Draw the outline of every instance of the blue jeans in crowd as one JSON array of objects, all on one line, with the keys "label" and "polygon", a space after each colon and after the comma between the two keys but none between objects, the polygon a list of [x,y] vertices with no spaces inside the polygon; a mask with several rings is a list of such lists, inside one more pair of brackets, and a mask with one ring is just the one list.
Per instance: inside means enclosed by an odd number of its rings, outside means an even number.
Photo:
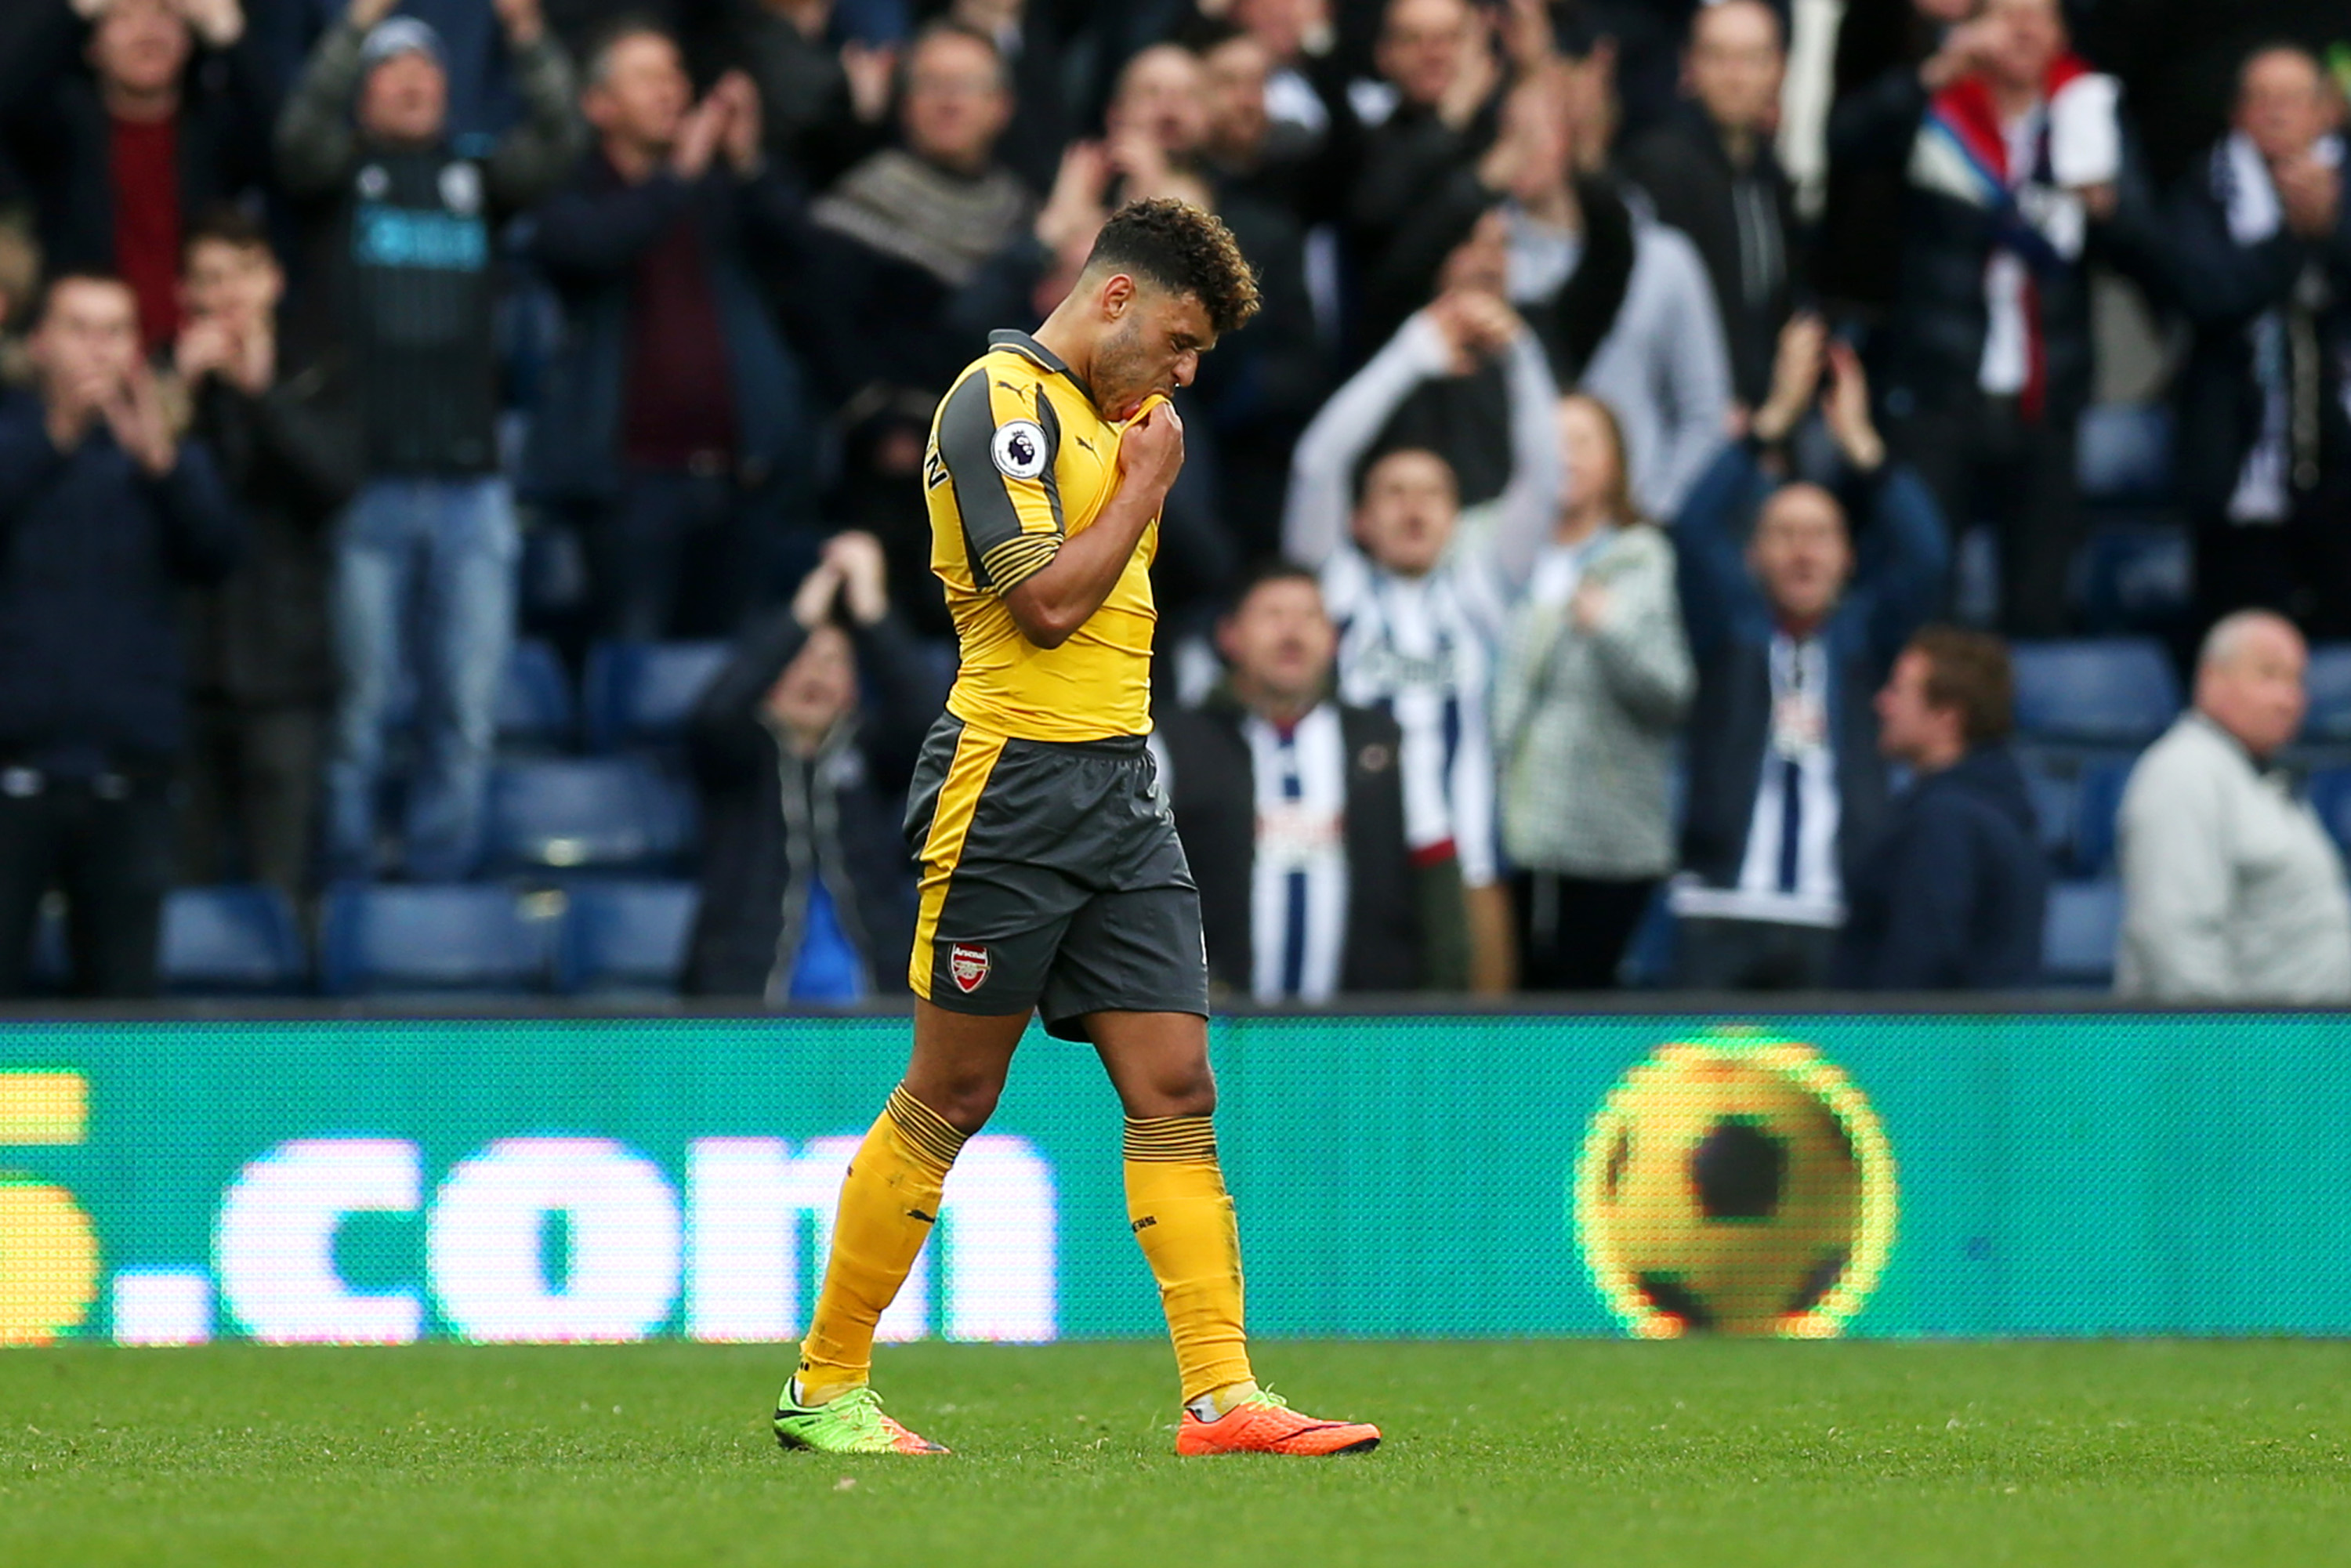
[{"label": "blue jeans in crowd", "polygon": [[329,874],[335,878],[369,878],[375,871],[375,809],[388,725],[405,689],[414,692],[415,765],[406,795],[405,869],[418,882],[461,881],[479,861],[483,803],[494,737],[495,702],[514,636],[516,570],[520,538],[510,489],[504,479],[386,479],[364,486],[340,522],[336,541],[335,632],[343,685],[326,776]]}]

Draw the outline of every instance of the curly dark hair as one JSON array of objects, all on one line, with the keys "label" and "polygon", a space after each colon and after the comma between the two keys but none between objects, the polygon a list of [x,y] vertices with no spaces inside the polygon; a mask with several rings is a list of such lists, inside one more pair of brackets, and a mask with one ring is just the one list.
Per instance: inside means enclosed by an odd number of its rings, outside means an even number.
[{"label": "curly dark hair", "polygon": [[1191,294],[1199,299],[1218,336],[1238,329],[1255,315],[1261,304],[1256,276],[1229,230],[1216,214],[1176,198],[1156,198],[1129,203],[1119,209],[1099,231],[1086,267],[1127,272],[1177,295]]}]

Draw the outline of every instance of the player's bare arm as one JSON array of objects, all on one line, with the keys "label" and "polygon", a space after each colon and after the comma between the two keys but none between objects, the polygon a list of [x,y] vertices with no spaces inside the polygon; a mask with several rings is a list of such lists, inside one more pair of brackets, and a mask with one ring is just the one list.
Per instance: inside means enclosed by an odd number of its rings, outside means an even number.
[{"label": "player's bare arm", "polygon": [[1183,423],[1171,404],[1155,404],[1125,432],[1119,452],[1120,486],[1092,526],[1063,542],[1051,562],[1008,591],[1004,600],[1025,639],[1041,648],[1058,647],[1103,604],[1160,508],[1184,462]]}]

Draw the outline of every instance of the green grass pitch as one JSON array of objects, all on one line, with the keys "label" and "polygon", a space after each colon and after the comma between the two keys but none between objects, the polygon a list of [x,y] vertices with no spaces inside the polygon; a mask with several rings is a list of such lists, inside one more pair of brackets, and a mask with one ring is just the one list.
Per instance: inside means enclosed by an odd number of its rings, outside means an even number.
[{"label": "green grass pitch", "polygon": [[763,1406],[787,1364],[782,1350],[661,1345],[605,1348],[127,1351],[80,1347],[0,1353],[0,1564],[592,1565],[841,1564],[840,1568],[1372,1563],[1847,1564],[2351,1563],[2351,1344],[2303,1343],[2017,1344],[1576,1343],[1263,1345],[1259,1365],[1305,1409],[1381,1421],[1389,1439],[1376,1455],[1324,1461],[1174,1458],[1169,1359],[1161,1344],[883,1347],[878,1373],[894,1412],[959,1451],[944,1460],[838,1459],[778,1452]]}]

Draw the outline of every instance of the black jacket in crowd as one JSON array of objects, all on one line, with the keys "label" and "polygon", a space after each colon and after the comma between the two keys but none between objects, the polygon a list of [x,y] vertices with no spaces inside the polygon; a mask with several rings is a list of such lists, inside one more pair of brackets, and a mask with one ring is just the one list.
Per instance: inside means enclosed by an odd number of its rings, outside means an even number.
[{"label": "black jacket in crowd", "polygon": [[783,998],[802,939],[811,877],[821,874],[846,934],[861,953],[870,987],[878,993],[904,991],[915,916],[914,867],[902,828],[907,788],[924,737],[943,709],[945,683],[893,614],[872,626],[852,626],[863,696],[859,706],[810,758],[794,754],[763,715],[767,694],[807,642],[808,632],[785,610],[747,635],[700,700],[688,729],[688,747],[701,798],[704,841],[701,908],[690,945],[684,988],[687,995]]},{"label": "black jacket in crowd", "polygon": [[1753,408],[1768,397],[1779,332],[1789,318],[1802,287],[1802,256],[1792,186],[1767,140],[1759,139],[1752,161],[1744,170],[1734,166],[1721,138],[1696,105],[1690,105],[1629,147],[1622,159],[1625,176],[1647,194],[1660,221],[1688,235],[1706,263],[1722,321],[1736,398]]},{"label": "black jacket in crowd", "polygon": [[[2138,199],[2144,193],[2128,190],[2116,233],[2161,301],[2181,313],[2193,330],[2190,350],[2173,384],[2178,420],[2173,469],[2181,499],[2195,517],[2219,517],[2231,501],[2246,457],[2261,436],[2267,396],[2255,372],[2254,325],[2273,310],[2290,312],[2290,358],[2307,370],[2307,379],[2288,368],[2290,425],[2303,424],[2301,463],[2289,463],[2289,492],[2303,505],[2319,496],[2351,498],[2351,203],[2344,206],[2332,235],[2322,240],[2304,239],[2282,224],[2273,236],[2252,245],[2235,241],[2211,172],[2215,152],[2198,162],[2161,204]],[[2298,300],[2304,276],[2314,272],[2324,281],[2315,310]]]},{"label": "black jacket in crowd", "polygon": [[[1582,254],[1567,280],[1547,298],[1515,301],[1515,308],[1541,342],[1559,386],[1573,387],[1614,327],[1628,295],[1638,250],[1635,214],[1613,180],[1578,176],[1573,189],[1583,215]],[[1500,358],[1486,358],[1467,374],[1423,382],[1406,398],[1378,439],[1379,450],[1422,446],[1444,455],[1454,469],[1458,497],[1465,507],[1490,500],[1506,488],[1511,469],[1508,379]],[[1382,344],[1437,292],[1444,261],[1503,195],[1481,184],[1473,170],[1458,170],[1402,224],[1381,267],[1364,279],[1363,321],[1386,335],[1371,340]]]},{"label": "black jacket in crowd", "polygon": [[1927,991],[2018,988],[2033,985],[2039,977],[2048,873],[2023,774],[2007,746],[1977,747],[1948,769],[1924,777],[1896,799],[1883,826],[1844,884],[1847,915],[1834,962],[1833,984],[1844,989]]},{"label": "black jacket in crowd", "polygon": [[[1883,362],[1884,406],[1892,413],[1965,408],[1977,392],[1989,320],[1984,277],[1994,249],[2001,213],[1911,184],[1905,189],[1900,234],[1900,258],[1887,355]],[[2076,260],[2034,271],[2045,360],[2044,420],[2069,430],[2090,401],[2094,374],[2089,256],[2102,243],[2103,225],[2091,221],[2087,253]],[[1916,69],[1898,68],[1837,104],[1831,120],[1830,144],[1834,160],[1847,168],[1904,169],[1931,100]]]},{"label": "black jacket in crowd", "polygon": [[[1840,319],[1856,318],[1873,329],[1882,323],[1893,305],[1898,277],[1907,182],[1903,164],[1886,161],[1875,147],[1840,148],[1832,142],[1823,207],[1814,237],[1809,279],[1827,309]],[[1914,71],[1938,48],[1947,26],[1919,13],[1910,0],[1863,0],[1846,6],[1838,29],[1833,71],[1834,103],[1867,91],[1897,68]]]},{"label": "black jacket in crowd", "polygon": [[1202,361],[1196,385],[1212,415],[1221,483],[1223,520],[1245,559],[1278,554],[1290,458],[1297,440],[1331,390],[1329,369],[1319,336],[1308,284],[1304,232],[1291,213],[1244,190],[1219,188],[1215,204],[1258,276],[1262,307],[1246,332],[1235,336]]},{"label": "black jacket in crowd", "polygon": [[243,708],[324,705],[337,690],[337,668],[328,605],[332,575],[329,526],[360,480],[359,434],[347,399],[328,370],[314,368],[282,379],[257,398],[216,378],[207,378],[195,397],[192,431],[217,458],[220,472],[247,522],[250,548],[240,568],[194,602],[193,689],[203,696]]},{"label": "black jacket in crowd", "polygon": [[99,425],[69,454],[59,453],[47,434],[44,403],[37,395],[16,392],[0,403],[0,756],[36,768],[63,750],[92,753],[99,766],[135,769],[168,767],[185,739],[185,685],[180,590],[185,585],[216,580],[237,560],[244,530],[210,456],[198,441],[183,442],[174,468],[160,479],[150,478]]},{"label": "black jacket in crowd", "polygon": [[1428,300],[1427,282],[1443,258],[1441,249],[1432,260],[1420,255],[1432,205],[1459,206],[1457,192],[1473,179],[1477,165],[1497,134],[1501,97],[1499,93],[1458,130],[1445,124],[1436,111],[1406,105],[1357,140],[1343,230],[1364,293],[1360,319],[1353,324],[1352,363],[1359,364],[1384,343],[1405,316]]},{"label": "black jacket in crowd", "polygon": [[[1212,984],[1247,996],[1253,986],[1252,885],[1257,814],[1255,786],[1242,707],[1220,692],[1197,707],[1177,709],[1160,715],[1157,732],[1173,772],[1172,811],[1199,891]],[[1377,710],[1342,705],[1338,713],[1348,765],[1344,837],[1349,875],[1346,926],[1339,984],[1342,992],[1369,993],[1413,990],[1423,981],[1422,891],[1405,839],[1397,725]]]}]

